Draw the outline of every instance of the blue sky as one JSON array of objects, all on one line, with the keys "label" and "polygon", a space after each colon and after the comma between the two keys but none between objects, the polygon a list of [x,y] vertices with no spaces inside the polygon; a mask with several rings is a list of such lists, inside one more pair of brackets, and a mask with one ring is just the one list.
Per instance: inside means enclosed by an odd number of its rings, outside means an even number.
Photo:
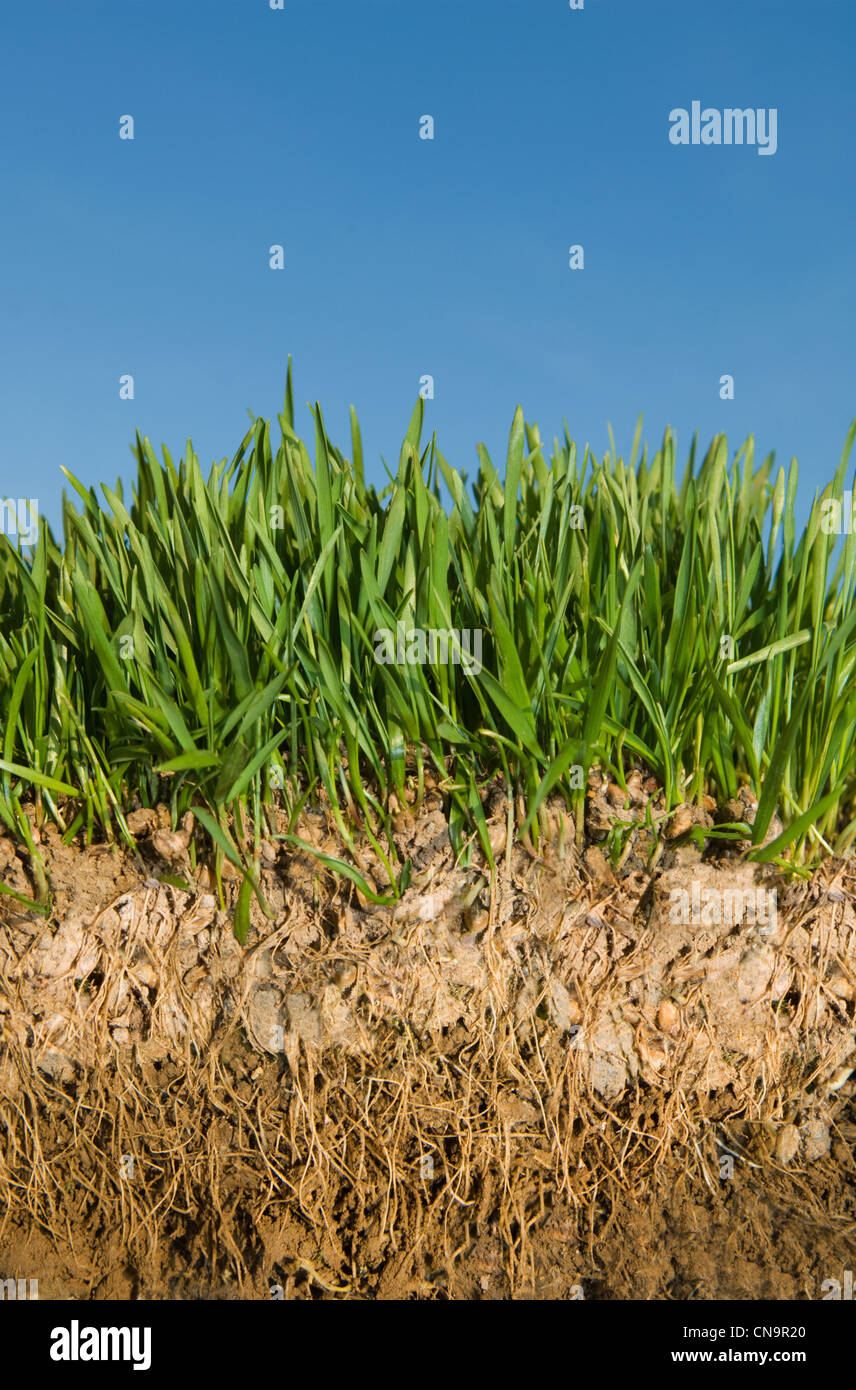
[{"label": "blue sky", "polygon": [[[281,13],[264,0],[131,0],[11,3],[4,8],[0,69],[2,233],[0,265],[0,494],[38,496],[43,513],[57,521],[64,464],[88,484],[131,477],[135,428],[179,455],[190,435],[204,466],[235,451],[252,411],[273,418],[281,406],[287,354],[293,354],[299,427],[312,439],[306,400],[320,400],[330,436],[348,453],[347,407],[358,408],[370,477],[382,483],[381,453],[393,464],[424,372],[436,379],[426,418],[448,460],[474,473],[478,440],[501,465],[516,403],[550,440],[566,418],[572,435],[603,452],[609,421],[626,452],[640,411],[651,442],[671,423],[682,459],[696,428],[703,443],[724,428],[734,449],[751,430],[759,452],[800,458],[802,509],[834,470],[856,403],[853,271],[856,7],[847,0],[693,0],[586,0],[581,12],[558,0],[287,0]],[[669,140],[669,110],[701,104],[778,109],[778,151],[766,157],[750,146],[673,147]],[[568,269],[570,244],[584,245],[585,270]],[[285,246],[285,270],[269,269],[268,247]],[[435,140],[419,140],[419,116],[434,116]],[[119,140],[119,118],[134,115],[135,140]],[[135,400],[119,400],[122,374],[134,375]],[[719,399],[722,374],[734,375],[735,400]]]}]

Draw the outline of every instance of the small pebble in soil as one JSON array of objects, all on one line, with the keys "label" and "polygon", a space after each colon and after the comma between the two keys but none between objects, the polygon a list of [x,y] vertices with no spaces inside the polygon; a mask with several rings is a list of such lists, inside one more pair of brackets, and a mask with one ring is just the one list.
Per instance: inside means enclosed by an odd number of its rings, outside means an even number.
[{"label": "small pebble in soil", "polygon": [[793,1159],[799,1149],[800,1137],[798,1129],[792,1124],[784,1124],[780,1129],[777,1135],[775,1145],[775,1160],[783,1166],[787,1166]]}]

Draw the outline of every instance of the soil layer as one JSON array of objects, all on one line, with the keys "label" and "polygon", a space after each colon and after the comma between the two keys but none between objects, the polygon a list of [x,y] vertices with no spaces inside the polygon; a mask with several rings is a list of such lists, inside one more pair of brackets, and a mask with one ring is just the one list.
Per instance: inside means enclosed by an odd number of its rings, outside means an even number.
[{"label": "soil layer", "polygon": [[[187,831],[171,831],[155,811],[138,813],[141,857],[104,847],[67,846],[48,828],[39,845],[53,894],[50,918],[0,899],[0,1279],[38,1278],[40,1297],[109,1298],[819,1298],[856,1260],[856,1019],[856,871],[850,861],[828,860],[805,881],[687,841],[696,810],[654,857],[632,823],[619,857],[598,846],[597,795],[592,800],[587,850],[578,855],[560,810],[538,852],[508,838],[505,811],[494,805],[488,828],[499,868],[492,877],[478,852],[454,858],[439,796],[414,814],[400,810],[397,851],[413,865],[408,889],[394,905],[379,908],[313,858],[273,839],[263,845],[261,885],[270,916],[253,903],[251,935],[242,947],[232,932],[237,882],[228,879],[222,908],[208,869],[190,875]],[[0,840],[0,870],[8,887],[32,893],[26,855]],[[299,834],[319,852],[343,854],[321,813],[305,815]],[[162,881],[167,868],[188,882],[188,892]],[[366,850],[365,872],[383,878]]]}]

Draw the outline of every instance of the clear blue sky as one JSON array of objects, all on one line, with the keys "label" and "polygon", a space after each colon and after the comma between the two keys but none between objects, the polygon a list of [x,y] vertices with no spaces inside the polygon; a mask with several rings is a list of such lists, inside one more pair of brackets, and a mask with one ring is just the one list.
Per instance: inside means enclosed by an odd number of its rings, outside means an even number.
[{"label": "clear blue sky", "polygon": [[[246,407],[273,419],[281,405],[287,353],[293,353],[299,427],[312,437],[305,400],[320,400],[331,437],[348,453],[347,405],[360,414],[369,476],[382,483],[381,453],[393,463],[424,372],[436,378],[426,417],[449,461],[474,472],[479,439],[501,463],[516,402],[550,440],[566,417],[573,436],[603,451],[608,420],[626,451],[640,411],[649,441],[673,425],[682,457],[696,427],[704,444],[720,428],[734,447],[752,430],[760,452],[800,458],[802,504],[833,473],[855,405],[856,7],[850,0],[588,0],[580,13],[561,0],[287,0],[281,13],[264,0],[8,0],[1,23],[0,494],[36,496],[52,521],[59,516],[63,463],[89,484],[130,477],[135,427],[178,455],[191,435],[204,467],[233,452],[248,424]],[[676,147],[669,143],[669,111],[692,104],[778,109],[778,151],[769,157],[750,147]],[[585,270],[568,269],[569,244],[584,245]],[[270,244],[285,245],[285,270],[268,268]],[[434,142],[417,138],[422,114],[436,118]],[[135,400],[119,400],[121,374],[134,374]],[[719,400],[721,374],[734,374],[735,400]],[[135,141],[119,140],[119,118],[134,116]]]}]

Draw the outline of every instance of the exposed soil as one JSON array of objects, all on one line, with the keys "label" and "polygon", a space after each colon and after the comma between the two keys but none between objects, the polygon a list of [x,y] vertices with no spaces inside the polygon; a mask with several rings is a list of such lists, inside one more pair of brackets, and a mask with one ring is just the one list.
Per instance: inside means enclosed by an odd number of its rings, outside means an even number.
[{"label": "exposed soil", "polygon": [[[590,798],[586,853],[578,855],[560,810],[551,808],[553,842],[508,845],[504,800],[489,805],[490,838],[500,866],[492,882],[479,852],[456,865],[439,796],[397,817],[398,850],[414,864],[410,886],[395,907],[376,907],[310,857],[273,840],[263,845],[262,887],[272,918],[253,905],[251,935],[243,948],[232,934],[233,878],[222,911],[205,868],[187,893],[156,879],[166,869],[189,875],[187,831],[171,831],[155,811],[137,813],[143,859],[106,847],[68,847],[43,827],[40,845],[54,897],[50,920],[0,899],[0,1278],[39,1278],[39,1297],[282,1297],[821,1298],[823,1282],[856,1267],[856,1003],[856,865],[828,859],[806,882],[686,839],[693,825],[712,826],[715,808],[679,811],[664,850],[648,855],[639,791],[623,801],[596,785]],[[26,855],[0,840],[0,873],[9,887],[32,893]],[[343,853],[321,812],[305,815],[298,833],[325,853]],[[618,855],[604,841],[619,817],[629,829]],[[365,869],[383,886],[376,859],[361,845]]]}]

